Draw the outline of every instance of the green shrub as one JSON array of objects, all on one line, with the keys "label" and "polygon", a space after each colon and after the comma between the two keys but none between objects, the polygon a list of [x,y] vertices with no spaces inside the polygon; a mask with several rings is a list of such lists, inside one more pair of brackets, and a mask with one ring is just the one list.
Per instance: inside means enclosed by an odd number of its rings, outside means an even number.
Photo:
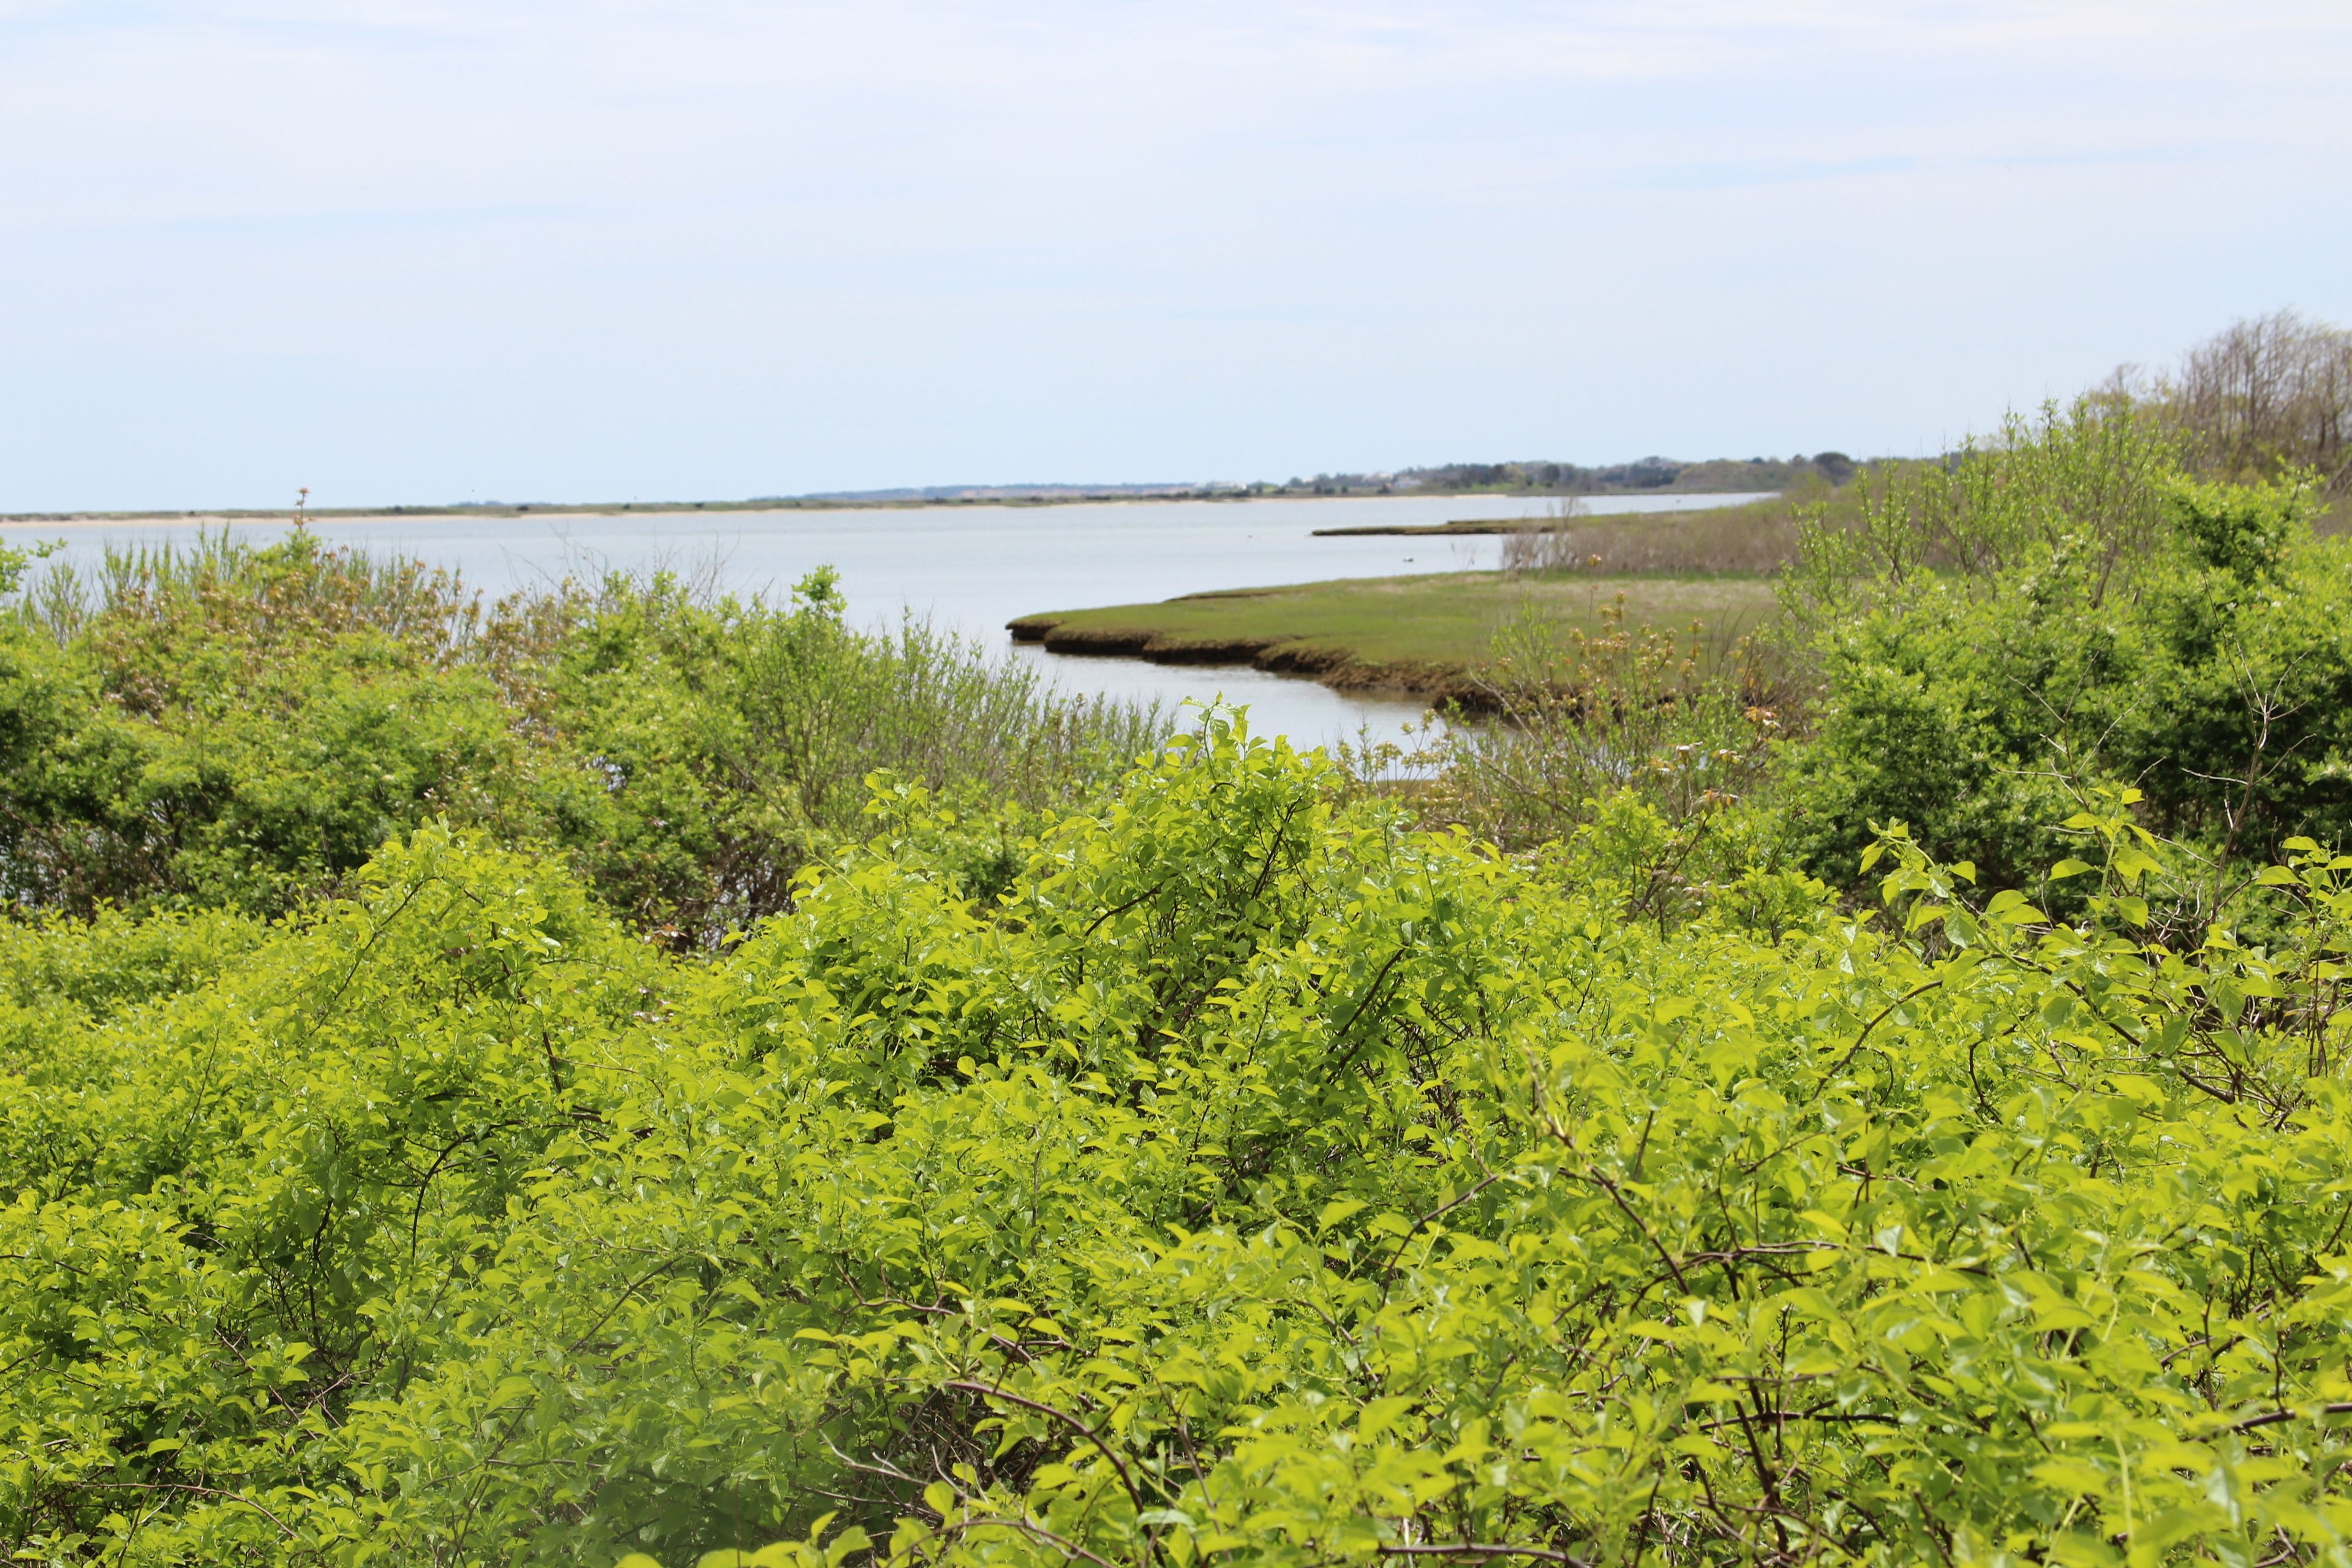
[{"label": "green shrub", "polygon": [[2309,498],[2297,489],[2182,487],[2179,505],[2187,548],[2148,581],[2137,606],[2154,658],[2131,702],[2118,704],[2113,769],[2143,783],[2158,829],[2207,848],[2218,877],[2232,879],[2273,856],[2285,837],[2301,834],[2339,845],[2352,840],[2352,541],[2311,537]]},{"label": "green shrub", "polygon": [[1972,862],[1989,887],[2018,888],[2062,855],[2053,826],[2072,814],[2074,780],[2106,761],[2098,752],[2122,703],[2146,681],[2148,658],[2141,629],[2118,602],[2095,602],[2084,562],[2063,555],[2034,581],[1992,599],[1932,578],[1874,605],[1851,623],[1825,631],[1816,647],[1823,684],[1809,736],[1790,754],[1780,795],[1800,858],[1836,886],[1853,887],[1880,826],[1902,822],[1931,854]]},{"label": "green shrub", "polygon": [[454,578],[402,559],[378,560],[299,534],[260,550],[206,535],[190,548],[110,555],[93,582],[58,573],[26,586],[21,560],[0,573],[16,613],[0,625],[0,896],[19,909],[231,908],[274,916],[341,886],[383,843],[436,820],[561,848],[606,902],[643,927],[703,946],[789,904],[794,872],[859,832],[867,773],[880,766],[983,816],[1051,805],[1097,790],[1161,731],[1152,711],[1063,700],[1029,673],[990,663],[978,649],[911,623],[887,637],[850,629],[828,574],[813,576],[789,607],[698,595],[667,575],[561,585],[482,610]]},{"label": "green shrub", "polygon": [[608,579],[595,594],[567,590],[506,615],[495,664],[507,688],[567,760],[552,829],[607,899],[646,926],[674,929],[706,943],[789,906],[793,873],[861,829],[869,773],[885,769],[978,816],[1058,803],[1106,784],[1160,732],[1155,713],[1060,700],[1031,673],[990,664],[975,647],[910,623],[890,637],[850,629],[828,572],[802,583],[792,608],[695,596],[672,576]]},{"label": "green shrub", "polygon": [[35,907],[88,910],[105,901],[229,907],[272,914],[356,869],[388,836],[437,816],[517,828],[521,755],[493,687],[477,671],[435,668],[379,632],[353,632],[287,652],[292,658],[228,655],[206,638],[175,647],[170,668],[181,689],[141,711],[80,647],[58,650],[21,630],[0,635],[0,702],[18,740],[0,761],[5,811],[0,850],[8,895]]},{"label": "green shrub", "polygon": [[974,904],[912,795],[892,794],[886,838],[803,879],[792,910],[708,961],[633,939],[562,868],[431,828],[385,847],[338,900],[247,947],[174,934],[192,984],[127,1014],[84,1008],[42,948],[93,940],[62,924],[0,947],[33,1025],[1,1062],[0,1536],[51,1563],[676,1563],[789,1540],[794,1563],[1301,1563],[1426,1555],[1603,1563],[2335,1560],[2352,1525],[2347,1496],[2346,1017],[2338,1011],[2352,866],[2305,843],[2239,900],[2274,932],[2259,951],[2218,930],[2189,952],[2148,942],[2170,855],[2106,796],[2061,827],[2083,921],[2056,926],[2013,892],[1981,902],[1906,837],[1880,844],[1885,917],[1846,917],[1817,895],[1769,932],[1714,904],[1669,931],[1625,919],[1622,868],[1518,864],[1338,791],[1328,769],[1217,723],[1144,764],[1103,807],[1041,822],[1001,900]]},{"label": "green shrub", "polygon": [[1941,461],[1882,465],[1838,499],[1798,510],[1799,559],[1783,577],[1784,601],[1798,622],[1833,622],[1885,591],[1939,578],[1994,595],[2006,579],[2037,574],[2054,554],[2076,559],[2095,603],[2112,578],[2164,546],[2171,532],[2168,502],[2179,476],[2177,437],[2157,416],[2132,405],[2084,397],[2066,407],[2046,403],[2032,420],[2011,414],[1992,440],[1970,443]]},{"label": "green shrub", "polygon": [[[2050,830],[2093,784],[2128,784],[2144,790],[2148,824],[2204,857],[2211,872],[2198,898],[2209,906],[2244,864],[2262,865],[2294,834],[2342,843],[2351,827],[2352,555],[2312,533],[2313,497],[2304,486],[2217,486],[2145,473],[2161,446],[2133,446],[2132,426],[2086,409],[2032,437],[1960,462],[1940,484],[1953,495],[1926,510],[1958,539],[1976,514],[2009,517],[1972,556],[1954,545],[1942,555],[1970,570],[1936,569],[1918,530],[1889,521],[1875,566],[1836,541],[1816,540],[1813,586],[1797,588],[1814,626],[1807,655],[1820,688],[1803,739],[1788,752],[1777,792],[1799,858],[1837,886],[1855,885],[1861,855],[1881,825],[1902,823],[1932,855],[1971,862],[1989,888],[2025,888],[2059,855]],[[2103,489],[2092,480],[2120,443],[2133,461]]]}]

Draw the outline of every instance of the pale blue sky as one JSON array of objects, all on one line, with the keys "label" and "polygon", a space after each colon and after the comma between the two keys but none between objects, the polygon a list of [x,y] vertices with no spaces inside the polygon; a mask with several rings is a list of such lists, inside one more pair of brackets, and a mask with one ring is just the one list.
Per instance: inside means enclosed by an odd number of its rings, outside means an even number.
[{"label": "pale blue sky", "polygon": [[733,0],[0,3],[0,509],[278,504],[307,483],[316,503],[711,497],[959,481],[1249,479],[1462,459],[1927,451],[2129,360],[2158,362],[2234,316],[2287,306],[2352,322],[2352,4],[2139,0],[1372,5],[1218,0],[816,5]]}]

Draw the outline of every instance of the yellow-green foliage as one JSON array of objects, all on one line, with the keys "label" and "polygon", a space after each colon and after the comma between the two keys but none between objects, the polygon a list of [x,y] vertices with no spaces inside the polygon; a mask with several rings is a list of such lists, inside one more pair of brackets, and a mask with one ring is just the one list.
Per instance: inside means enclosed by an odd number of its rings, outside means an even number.
[{"label": "yellow-green foliage", "polygon": [[788,904],[793,874],[860,827],[864,775],[877,766],[1000,809],[1097,789],[1160,727],[1150,712],[1062,700],[1035,679],[914,623],[887,637],[851,628],[829,572],[812,574],[785,605],[695,592],[668,574],[558,585],[503,602],[487,616],[454,578],[410,560],[373,558],[299,534],[263,549],[209,535],[192,548],[110,557],[96,587],[60,571],[26,588],[25,552],[0,550],[0,901],[88,915],[99,908],[231,908],[274,916],[342,884],[383,842],[439,819],[508,841],[554,843],[605,905],[681,943],[705,943]]},{"label": "yellow-green foliage", "polygon": [[709,963],[677,958],[625,932],[559,868],[431,826],[383,848],[344,899],[272,930],[189,921],[110,928],[147,955],[100,984],[80,927],[19,932],[0,951],[12,996],[0,1101],[0,1531],[25,1562],[95,1564],[772,1563],[1302,1564],[1423,1556],[1572,1563],[2346,1561],[2352,1119],[2337,1001],[2352,866],[2305,844],[2257,889],[2273,944],[2152,949],[2137,934],[2163,857],[2111,797],[2068,826],[2082,922],[2053,926],[2013,892],[1985,903],[1898,837],[1880,845],[1887,911],[1853,918],[1798,883],[1773,889],[1777,931],[1749,930],[1726,897],[1673,932],[1623,917],[1636,887],[1598,861],[1530,869],[1336,792],[1322,767],[1212,721],[1198,741],[1147,760],[1103,809],[1045,823],[1000,901],[976,903],[919,793],[894,795],[886,837],[808,879],[795,908]]},{"label": "yellow-green foliage", "polygon": [[[2027,568],[1979,578],[1937,576],[1878,586],[1881,601],[1822,630],[1815,647],[1824,682],[1803,743],[1788,754],[1776,801],[1806,862],[1832,881],[1849,882],[1876,824],[1901,820],[1932,853],[1976,863],[1990,885],[2032,886],[2058,852],[2051,829],[2088,779],[2144,788],[2147,822],[2198,851],[2208,866],[2207,894],[2242,877],[2238,861],[2273,855],[2284,838],[2302,835],[2341,846],[2352,833],[2352,549],[2311,533],[2312,496],[2300,487],[2227,487],[2173,481],[2160,493],[2166,531],[2159,547],[2115,567],[2086,535],[2063,538]],[[2201,927],[2202,907],[2192,900],[2187,929]]]}]

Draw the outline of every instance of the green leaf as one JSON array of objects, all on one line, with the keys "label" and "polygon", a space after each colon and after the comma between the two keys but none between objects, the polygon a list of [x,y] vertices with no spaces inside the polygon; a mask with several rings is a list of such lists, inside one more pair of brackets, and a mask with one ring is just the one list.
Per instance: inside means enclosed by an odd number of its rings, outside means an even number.
[{"label": "green leaf", "polygon": [[1365,1202],[1354,1199],[1338,1199],[1326,1204],[1317,1215],[1316,1227],[1318,1232],[1327,1231],[1369,1206]]}]

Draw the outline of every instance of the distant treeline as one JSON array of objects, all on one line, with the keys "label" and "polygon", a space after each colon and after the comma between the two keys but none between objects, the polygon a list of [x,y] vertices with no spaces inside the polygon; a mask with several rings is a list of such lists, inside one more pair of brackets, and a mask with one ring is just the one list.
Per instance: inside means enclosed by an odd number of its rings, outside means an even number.
[{"label": "distant treeline", "polygon": [[1525,461],[1486,464],[1453,464],[1399,471],[1391,480],[1396,489],[1477,491],[1487,490],[1526,490],[1569,494],[1591,494],[1653,491],[1738,492],[1783,489],[1803,479],[1817,478],[1837,485],[1850,479],[1860,465],[1843,452],[1825,451],[1808,457],[1801,454],[1783,459],[1760,457],[1687,462],[1654,456],[1629,462],[1596,467],[1549,461]]},{"label": "distant treeline", "polygon": [[760,498],[754,505],[844,504],[1042,503],[1106,499],[1227,500],[1273,496],[1461,493],[1520,491],[1545,494],[1590,494],[1675,491],[1714,493],[1778,490],[1813,478],[1842,485],[1863,465],[1843,452],[1826,451],[1810,457],[1725,458],[1691,462],[1654,456],[1601,467],[1542,460],[1452,464],[1376,472],[1322,473],[1276,481],[1083,485],[953,486],[818,494],[791,498]]},{"label": "distant treeline", "polygon": [[1227,500],[1316,495],[1365,495],[1505,492],[1571,495],[1664,491],[1709,493],[1780,490],[1811,477],[1843,484],[1857,469],[1856,462],[1840,452],[1824,452],[1812,458],[1722,459],[1688,463],[1656,457],[1601,467],[1541,461],[1449,465],[1385,473],[1322,474],[1280,481],[1202,481],[1195,483],[959,485],[703,500],[607,501],[488,500],[374,506],[96,511],[0,512],[0,521],[193,520],[225,522],[281,519],[293,514],[320,521],[365,517],[467,515],[509,517],[530,514],[785,510],[959,505],[1025,507],[1109,500]]},{"label": "distant treeline", "polygon": [[1371,474],[1320,474],[1310,479],[1295,478],[1284,484],[1252,486],[1247,493],[1318,495],[1502,493],[1581,495],[1643,493],[1727,493],[1779,491],[1815,480],[1841,486],[1869,463],[1834,450],[1809,457],[1724,458],[1690,462],[1654,456],[1629,462],[1597,467],[1545,460],[1451,464]]}]

